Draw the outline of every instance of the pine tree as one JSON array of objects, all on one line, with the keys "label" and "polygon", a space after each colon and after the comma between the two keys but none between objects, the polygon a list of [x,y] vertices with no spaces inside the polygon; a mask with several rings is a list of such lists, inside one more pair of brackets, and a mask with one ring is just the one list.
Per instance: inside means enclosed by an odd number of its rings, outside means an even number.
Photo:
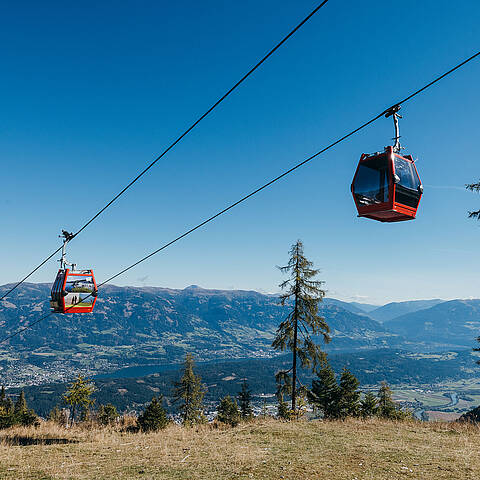
[{"label": "pine tree", "polygon": [[33,410],[28,408],[26,400],[24,391],[22,390],[14,406],[13,411],[13,416],[14,422],[23,426],[29,426],[34,424],[38,420],[37,416]]},{"label": "pine tree", "polygon": [[15,419],[13,412],[14,407],[13,406],[11,399],[6,397],[5,387],[2,385],[0,392],[0,429],[8,428],[14,425]]},{"label": "pine tree", "polygon": [[339,417],[344,418],[352,416],[354,417],[359,415],[360,403],[360,391],[358,390],[359,382],[357,378],[344,366],[339,383],[338,396],[339,398],[338,402]]},{"label": "pine tree", "polygon": [[312,387],[308,394],[308,400],[318,410],[322,413],[324,418],[330,419],[337,418],[339,414],[339,388],[336,381],[335,374],[333,370],[326,360],[317,372],[318,380],[314,379],[312,382]]},{"label": "pine tree", "polygon": [[138,418],[138,423],[142,431],[146,432],[153,431],[157,431],[163,429],[167,426],[169,422],[165,410],[162,406],[162,398],[153,397],[151,402],[146,408],[144,412]]},{"label": "pine tree", "polygon": [[284,400],[283,395],[280,394],[278,397],[278,401],[277,414],[278,418],[285,420],[291,420],[292,416],[292,412],[288,403]]},{"label": "pine tree", "polygon": [[89,410],[95,402],[91,397],[95,389],[94,385],[87,379],[81,375],[79,375],[76,380],[72,382],[67,391],[63,396],[64,402],[70,407],[71,411],[70,419],[72,424],[75,422],[77,412],[80,411],[82,420],[86,418]]},{"label": "pine tree", "polygon": [[205,423],[203,400],[205,393],[205,386],[202,384],[200,376],[195,375],[194,370],[194,362],[192,354],[187,354],[185,358],[182,376],[179,382],[175,382],[175,386],[173,398],[175,402],[180,402],[180,412],[183,423],[192,425],[198,423]]},{"label": "pine tree", "polygon": [[237,401],[228,395],[221,399],[220,403],[217,408],[217,420],[223,423],[231,425],[233,427],[237,426],[240,421],[241,416],[238,408]]},{"label": "pine tree", "polygon": [[1,406],[3,407],[0,407],[0,429],[8,428],[14,425],[15,423],[15,418],[12,411],[7,411],[6,407]]},{"label": "pine tree", "polygon": [[48,420],[56,423],[60,425],[64,424],[65,417],[62,411],[57,404],[49,413],[48,418]]},{"label": "pine tree", "polygon": [[102,425],[111,425],[115,423],[118,417],[118,413],[116,407],[110,403],[99,406],[97,414],[98,420]]},{"label": "pine tree", "polygon": [[242,385],[242,389],[237,395],[238,402],[241,416],[242,420],[250,420],[253,416],[253,410],[251,404],[251,392],[248,388],[248,385],[244,379]]},{"label": "pine tree", "polygon": [[272,345],[275,350],[284,351],[288,349],[292,352],[292,365],[290,369],[277,372],[276,379],[278,387],[277,393],[287,394],[291,395],[291,409],[293,413],[297,411],[296,399],[297,395],[297,356],[302,368],[310,368],[313,372],[326,356],[319,346],[312,339],[310,334],[322,335],[325,342],[329,341],[329,328],[324,319],[318,313],[319,304],[325,295],[325,291],[321,288],[324,282],[313,280],[319,271],[312,268],[313,264],[304,256],[303,243],[299,240],[291,247],[289,263],[280,269],[283,273],[287,273],[291,276],[279,285],[286,292],[280,296],[281,306],[291,305],[291,310],[284,321],[279,325]]},{"label": "pine tree", "polygon": [[5,408],[7,413],[12,414],[13,416],[14,410],[14,405],[12,399],[9,397],[8,396],[6,402],[6,406]]},{"label": "pine tree", "polygon": [[366,418],[371,417],[376,415],[378,411],[378,407],[377,400],[374,394],[370,392],[365,394],[364,398],[361,402],[360,410],[362,417]]},{"label": "pine tree", "polygon": [[386,381],[382,381],[378,394],[378,415],[381,417],[391,419],[395,419],[398,417],[397,412],[397,406],[392,398],[392,392]]},{"label": "pine tree", "polygon": [[2,407],[6,408],[7,404],[6,400],[6,396],[5,387],[2,385],[0,392],[0,407]]},{"label": "pine tree", "polygon": [[27,410],[27,405],[24,391],[22,390],[14,406],[14,412],[15,416],[19,416],[20,415]]},{"label": "pine tree", "polygon": [[[466,189],[476,192],[480,192],[480,182],[466,185]],[[478,211],[472,211],[468,212],[469,219],[470,218],[475,218],[479,220],[480,220],[480,210],[476,210]]]}]

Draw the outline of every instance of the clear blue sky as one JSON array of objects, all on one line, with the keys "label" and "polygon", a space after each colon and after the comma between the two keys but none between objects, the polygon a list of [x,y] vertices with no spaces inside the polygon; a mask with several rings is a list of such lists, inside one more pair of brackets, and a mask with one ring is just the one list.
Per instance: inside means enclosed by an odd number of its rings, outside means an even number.
[{"label": "clear blue sky", "polygon": [[[75,231],[259,59],[273,45],[318,3],[312,1],[168,2],[11,2],[1,7],[0,148],[2,173],[0,186],[2,263],[0,283],[14,282],[60,244],[57,235],[62,228]],[[71,244],[70,257],[83,267],[93,267],[101,281],[345,133],[480,49],[480,4],[471,0],[367,1],[330,0],[326,7],[215,112],[110,209]],[[394,131],[390,120],[383,119],[203,229],[115,281],[123,285],[154,285],[181,288],[194,283],[207,288],[238,288],[275,292],[282,277],[274,266],[285,263],[289,247],[298,237],[304,241],[306,253],[321,270],[331,297],[377,303],[403,299],[479,297],[479,258],[480,223],[467,219],[466,211],[480,206],[480,196],[463,190],[464,184],[480,178],[478,114],[480,110],[480,63],[478,59],[403,107],[402,142],[415,157],[425,189],[416,221],[388,225],[357,218],[349,188],[360,153],[379,150],[389,143]],[[52,259],[31,281],[52,281],[58,265]]]}]

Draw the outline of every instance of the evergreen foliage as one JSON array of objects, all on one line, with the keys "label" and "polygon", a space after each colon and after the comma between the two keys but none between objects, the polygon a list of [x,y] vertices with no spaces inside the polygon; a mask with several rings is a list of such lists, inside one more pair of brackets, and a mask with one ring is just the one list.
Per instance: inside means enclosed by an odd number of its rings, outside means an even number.
[{"label": "evergreen foliage", "polygon": [[360,391],[358,390],[359,382],[357,378],[345,367],[344,368],[340,378],[338,392],[338,415],[340,418],[355,417],[359,415],[360,409]]},{"label": "evergreen foliage", "polygon": [[278,401],[277,413],[277,417],[284,420],[291,420],[292,416],[292,411],[290,408],[289,404],[284,400],[282,395],[280,395]]},{"label": "evergreen foliage", "polygon": [[314,407],[322,413],[324,418],[329,419],[337,418],[339,413],[339,408],[338,404],[339,396],[339,388],[336,381],[335,374],[329,363],[325,361],[322,366],[317,372],[318,381],[316,378],[312,382],[312,387],[308,394],[308,400]]},{"label": "evergreen foliage", "polygon": [[242,390],[238,393],[237,397],[240,410],[241,420],[249,420],[253,418],[253,411],[251,403],[251,392],[248,388],[248,383],[244,380],[242,384]]},{"label": "evergreen foliage", "polygon": [[184,366],[182,372],[182,376],[179,382],[175,382],[174,396],[173,394],[174,401],[180,403],[180,412],[183,423],[192,425],[205,422],[203,399],[205,394],[205,386],[202,384],[200,376],[195,375],[194,368],[194,362],[193,355],[189,353],[185,356]]},{"label": "evergreen foliage", "polygon": [[27,404],[26,402],[24,390],[21,390],[21,391],[16,402],[15,401],[14,409],[14,413],[16,416],[27,410]]},{"label": "evergreen foliage", "polygon": [[[466,185],[466,189],[476,192],[480,192],[480,182]],[[478,211],[472,211],[468,212],[469,219],[470,218],[475,218],[479,220],[480,220],[480,210],[476,210]]]},{"label": "evergreen foliage", "polygon": [[7,406],[6,395],[5,388],[2,384],[2,386],[0,390],[0,407],[2,407],[6,408]]},{"label": "evergreen foliage", "polygon": [[285,320],[281,322],[278,328],[272,345],[275,350],[283,351],[288,350],[292,352],[292,367],[287,370],[282,370],[276,373],[277,389],[277,394],[287,394],[291,396],[291,410],[297,415],[297,356],[302,368],[310,368],[313,372],[326,356],[321,349],[312,339],[310,334],[323,336],[325,342],[330,341],[329,328],[324,318],[318,314],[318,306],[325,296],[325,292],[322,288],[324,282],[314,280],[319,271],[312,268],[314,264],[305,257],[302,243],[299,239],[291,248],[288,264],[280,269],[284,273],[289,274],[289,278],[280,284],[281,289],[285,291],[280,297],[281,306],[287,305],[291,309]]},{"label": "evergreen foliage", "polygon": [[57,405],[49,412],[48,419],[48,420],[56,423],[60,425],[64,425],[66,421],[66,416],[63,411],[62,411],[58,405]]},{"label": "evergreen foliage", "polygon": [[231,425],[233,427],[237,426],[240,421],[241,415],[236,401],[228,395],[222,398],[217,408],[217,420],[223,423]]},{"label": "evergreen foliage", "polygon": [[98,409],[97,417],[99,422],[103,425],[111,425],[115,423],[118,418],[118,413],[116,407],[110,403],[105,404],[107,405],[100,405]]},{"label": "evergreen foliage", "polygon": [[392,397],[392,393],[390,388],[385,380],[384,382],[381,382],[381,386],[378,393],[378,416],[388,419],[395,420],[402,420],[413,417],[410,411],[403,411],[397,403],[393,401]]},{"label": "evergreen foliage", "polygon": [[368,418],[377,415],[378,410],[378,406],[377,399],[373,393],[369,392],[365,394],[363,401],[361,401],[360,412],[363,418]]},{"label": "evergreen foliage", "polygon": [[142,431],[146,432],[153,431],[157,431],[164,428],[168,425],[169,421],[167,417],[166,412],[162,405],[162,398],[153,397],[151,403],[147,406],[145,410],[138,418],[138,424]]},{"label": "evergreen foliage", "polygon": [[69,406],[71,411],[70,418],[72,424],[74,423],[78,412],[80,412],[82,421],[87,418],[89,410],[94,405],[94,401],[91,397],[95,389],[94,385],[87,379],[80,374],[75,381],[74,380],[63,396],[63,401]]}]

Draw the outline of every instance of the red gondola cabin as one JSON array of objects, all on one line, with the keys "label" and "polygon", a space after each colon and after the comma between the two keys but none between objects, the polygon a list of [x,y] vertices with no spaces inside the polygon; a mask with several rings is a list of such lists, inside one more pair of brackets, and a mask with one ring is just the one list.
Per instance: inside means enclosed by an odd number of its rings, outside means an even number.
[{"label": "red gondola cabin", "polygon": [[59,270],[51,292],[51,307],[55,313],[88,313],[92,312],[96,301],[97,293],[97,287],[92,270],[75,270],[67,268]]},{"label": "red gondola cabin", "polygon": [[394,152],[394,147],[388,146],[383,153],[377,153],[372,155],[362,154],[351,187],[352,194],[357,208],[359,217],[364,217],[384,222],[395,222],[415,219],[420,199],[423,192],[423,188],[413,159],[411,155],[402,156]]}]

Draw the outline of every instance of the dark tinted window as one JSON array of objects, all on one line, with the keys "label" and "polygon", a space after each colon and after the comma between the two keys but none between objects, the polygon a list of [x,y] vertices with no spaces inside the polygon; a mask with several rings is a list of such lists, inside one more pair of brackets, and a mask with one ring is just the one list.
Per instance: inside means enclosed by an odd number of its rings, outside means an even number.
[{"label": "dark tinted window", "polygon": [[361,163],[354,181],[354,195],[361,206],[370,205],[387,202],[388,200],[388,162],[386,154]]},{"label": "dark tinted window", "polygon": [[418,176],[415,170],[413,163],[406,160],[402,158],[395,156],[395,173],[400,179],[399,185],[413,190],[417,190],[420,185],[420,181]]}]

